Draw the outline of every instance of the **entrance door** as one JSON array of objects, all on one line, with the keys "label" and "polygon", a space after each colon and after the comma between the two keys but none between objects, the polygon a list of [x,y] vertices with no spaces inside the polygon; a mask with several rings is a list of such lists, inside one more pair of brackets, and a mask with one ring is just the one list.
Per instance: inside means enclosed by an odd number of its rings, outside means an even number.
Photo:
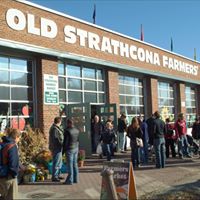
[{"label": "entrance door", "polygon": [[75,127],[79,129],[80,133],[79,140],[79,145],[80,149],[84,149],[86,153],[86,156],[90,156],[92,152],[91,149],[91,116],[90,118],[91,114],[90,104],[88,103],[81,103],[77,104],[69,104],[67,107],[67,117],[71,118],[73,120]]},{"label": "entrance door", "polygon": [[[110,119],[113,121],[114,128],[116,131],[117,132],[117,125],[118,121],[117,116],[117,109],[116,104],[106,104],[102,105],[98,105],[97,108],[97,114],[100,118],[101,120],[104,124],[104,126],[106,122],[109,118]],[[119,149],[118,146],[119,142],[118,135],[117,133],[117,151]]]}]

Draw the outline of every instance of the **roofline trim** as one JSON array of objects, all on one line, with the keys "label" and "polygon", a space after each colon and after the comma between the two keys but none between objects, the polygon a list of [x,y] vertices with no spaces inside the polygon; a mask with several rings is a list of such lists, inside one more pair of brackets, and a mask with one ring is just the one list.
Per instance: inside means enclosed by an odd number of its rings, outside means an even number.
[{"label": "roofline trim", "polygon": [[[155,71],[139,68],[141,67],[113,63],[113,62],[100,59],[79,55],[71,53],[67,53],[62,51],[58,51],[56,50],[29,44],[8,40],[0,38],[0,46],[7,47],[15,49],[24,50],[31,52],[33,52],[47,55],[54,56],[58,58],[64,58],[76,60],[91,63],[97,64],[109,67],[125,70],[136,72],[149,75],[156,76],[169,79],[169,75],[158,72],[155,69]],[[170,75],[170,79],[182,81],[200,85],[200,81],[196,81],[196,80],[181,78],[176,76]]]}]

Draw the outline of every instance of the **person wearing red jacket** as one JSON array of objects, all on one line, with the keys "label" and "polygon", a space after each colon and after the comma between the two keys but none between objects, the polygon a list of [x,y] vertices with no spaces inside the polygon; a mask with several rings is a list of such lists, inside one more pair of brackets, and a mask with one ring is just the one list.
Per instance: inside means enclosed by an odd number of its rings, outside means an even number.
[{"label": "person wearing red jacket", "polygon": [[166,120],[166,132],[165,137],[166,153],[166,158],[169,158],[169,148],[171,149],[172,157],[174,158],[176,157],[175,144],[176,138],[177,140],[174,128],[174,124],[172,123],[170,123],[170,119],[168,117]]},{"label": "person wearing red jacket", "polygon": [[175,124],[175,129],[178,140],[179,154],[179,156],[182,160],[184,156],[191,158],[190,154],[189,156],[188,145],[188,141],[186,136],[187,132],[186,121],[185,121],[183,113],[181,113],[178,115],[178,119]]}]

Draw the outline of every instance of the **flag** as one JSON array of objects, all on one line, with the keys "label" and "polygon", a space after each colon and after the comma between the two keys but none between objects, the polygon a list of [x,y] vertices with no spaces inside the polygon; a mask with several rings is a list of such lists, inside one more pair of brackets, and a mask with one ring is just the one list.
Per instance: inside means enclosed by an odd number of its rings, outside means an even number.
[{"label": "flag", "polygon": [[96,24],[96,5],[94,4],[93,19],[93,24]]},{"label": "flag", "polygon": [[171,37],[171,50],[173,53],[173,39]]},{"label": "flag", "polygon": [[196,62],[196,48],[194,48],[194,59]]},{"label": "flag", "polygon": [[141,41],[144,41],[144,36],[142,24],[141,25],[141,39],[140,37]]}]

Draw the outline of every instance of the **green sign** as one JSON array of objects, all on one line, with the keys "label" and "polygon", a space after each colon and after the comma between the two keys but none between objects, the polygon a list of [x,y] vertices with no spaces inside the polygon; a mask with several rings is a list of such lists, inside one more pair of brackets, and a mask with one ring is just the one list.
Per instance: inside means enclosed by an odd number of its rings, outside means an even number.
[{"label": "green sign", "polygon": [[58,97],[59,99],[58,94],[58,77],[54,75],[52,75],[44,74],[44,104],[54,105],[58,105],[59,104]]}]

